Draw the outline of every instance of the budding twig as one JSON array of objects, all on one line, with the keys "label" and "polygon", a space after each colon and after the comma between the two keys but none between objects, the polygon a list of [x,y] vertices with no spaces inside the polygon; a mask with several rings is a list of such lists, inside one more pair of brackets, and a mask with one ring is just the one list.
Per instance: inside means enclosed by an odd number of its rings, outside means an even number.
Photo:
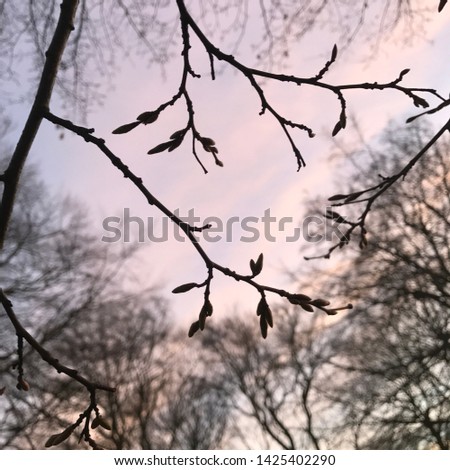
[{"label": "budding twig", "polygon": [[380,183],[374,186],[348,194],[335,194],[328,199],[333,202],[332,206],[337,207],[358,204],[365,204],[363,211],[356,221],[350,221],[344,218],[335,211],[329,210],[325,216],[336,220],[349,226],[339,241],[328,249],[327,253],[310,257],[303,257],[307,260],[323,258],[328,259],[335,250],[342,248],[349,243],[355,230],[359,230],[359,246],[362,250],[367,244],[367,233],[366,222],[373,205],[382,195],[398,181],[405,178],[409,172],[416,164],[427,152],[442,136],[446,131],[450,131],[450,118],[444,125],[415,156],[397,173],[388,177],[384,177]]}]

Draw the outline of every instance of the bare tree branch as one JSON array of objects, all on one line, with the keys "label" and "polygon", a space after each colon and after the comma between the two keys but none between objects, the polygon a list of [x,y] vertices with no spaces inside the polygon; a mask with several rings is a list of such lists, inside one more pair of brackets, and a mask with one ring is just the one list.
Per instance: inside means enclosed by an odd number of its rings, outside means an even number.
[{"label": "bare tree branch", "polygon": [[213,308],[210,299],[210,287],[215,270],[238,281],[244,282],[255,288],[262,297],[257,309],[257,314],[260,318],[261,334],[265,338],[267,334],[267,326],[273,327],[273,321],[269,307],[265,298],[265,293],[270,292],[285,298],[293,304],[301,306],[305,310],[312,313],[315,307],[329,315],[335,315],[341,310],[351,309],[353,305],[349,304],[342,307],[328,307],[330,302],[320,298],[314,300],[303,294],[294,294],[278,288],[257,283],[254,279],[261,272],[263,265],[263,258],[262,253],[257,261],[250,260],[251,275],[240,274],[213,261],[204,250],[195,236],[195,232],[207,230],[210,226],[198,227],[192,226],[183,221],[152,195],[145,185],[142,179],[132,172],[128,166],[107,147],[104,139],[93,136],[95,130],[76,125],[47,111],[44,115],[46,119],[75,133],[86,141],[95,145],[125,177],[129,179],[144,196],[149,204],[155,206],[184,232],[204,262],[208,273],[206,280],[200,283],[189,283],[174,289],[173,293],[182,293],[195,288],[205,287],[204,296],[204,303],[199,315],[199,320],[193,323],[189,331],[189,337],[196,333],[196,331],[204,329],[206,318],[212,315]]},{"label": "bare tree branch", "polygon": [[26,123],[9,164],[2,177],[4,185],[0,209],[0,250],[3,246],[15,199],[20,177],[22,170],[43,118],[43,112],[48,109],[61,59],[70,34],[74,27],[73,25],[78,4],[78,0],[63,0],[59,18],[50,46],[46,53],[46,58],[38,89]]},{"label": "bare tree branch", "polygon": [[357,228],[360,232],[360,240],[359,244],[360,248],[364,248],[367,244],[366,233],[367,235],[366,221],[374,203],[390,188],[401,179],[405,179],[409,172],[416,164],[438,141],[443,136],[446,131],[450,131],[450,119],[409,162],[397,173],[388,177],[383,177],[381,182],[375,186],[348,194],[336,194],[328,199],[333,202],[332,207],[337,207],[365,203],[364,209],[357,221],[353,222],[346,219],[337,212],[333,210],[328,210],[325,216],[328,218],[349,226],[341,238],[337,243],[330,247],[326,254],[308,257],[303,257],[307,260],[322,258],[330,258],[331,254],[337,249],[341,249],[350,242],[351,236]]}]

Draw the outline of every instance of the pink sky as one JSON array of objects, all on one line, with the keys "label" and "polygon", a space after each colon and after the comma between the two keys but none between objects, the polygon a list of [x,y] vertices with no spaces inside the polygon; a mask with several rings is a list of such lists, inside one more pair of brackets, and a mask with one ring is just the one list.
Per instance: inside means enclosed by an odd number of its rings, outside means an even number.
[{"label": "pink sky", "polygon": [[[330,148],[330,135],[338,117],[336,98],[327,92],[313,93],[308,97],[293,86],[287,89],[266,83],[265,90],[273,105],[287,117],[312,126],[318,135],[313,141],[301,132],[295,133],[298,145],[306,159],[307,167],[297,173],[296,161],[278,124],[268,116],[258,117],[260,106],[255,93],[246,79],[227,69],[213,82],[209,80],[203,50],[197,45],[192,51],[191,63],[196,71],[206,73],[201,80],[190,79],[189,86],[196,111],[197,125],[202,135],[211,137],[216,141],[225,167],[216,167],[207,154],[199,152],[210,173],[205,176],[190,153],[190,145],[186,142],[174,152],[148,156],[145,152],[185,125],[187,118],[183,101],[164,112],[156,123],[121,136],[110,135],[113,129],[132,120],[143,111],[152,109],[177,92],[181,65],[178,59],[169,64],[165,83],[156,69],[147,70],[143,63],[124,64],[102,107],[89,117],[89,126],[96,127],[96,135],[106,138],[110,148],[128,164],[132,170],[143,178],[151,192],[169,208],[187,211],[192,208],[201,219],[213,215],[225,221],[234,216],[262,216],[269,207],[275,217],[291,216],[295,221],[302,217],[302,200],[310,195],[322,195],[324,200],[333,193],[333,171],[327,160]],[[159,212],[148,205],[135,188],[117,172],[99,152],[77,137],[66,134],[62,141],[51,124],[45,123],[33,148],[32,159],[40,164],[45,176],[56,188],[85,200],[91,207],[95,232],[100,234],[103,217],[121,214],[124,207],[130,208],[133,215],[160,220]],[[359,61],[366,45],[354,46],[335,64],[325,80],[336,84],[360,81],[388,81],[394,79],[403,68],[411,68],[404,85],[435,87],[445,95],[449,92],[450,65],[448,45],[450,41],[450,8],[428,25],[429,41],[418,39],[410,49],[392,40],[382,46],[377,58],[364,66]],[[199,290],[177,296],[170,294],[172,288],[182,283],[205,280],[206,270],[190,244],[171,241],[147,245],[135,270],[141,273],[143,285],[159,284],[163,293],[171,298],[174,312],[186,325],[196,319],[203,297]],[[214,260],[242,273],[249,273],[248,261],[264,251],[265,267],[259,280],[277,287],[295,290],[283,273],[284,267],[294,270],[303,262],[300,253],[301,245],[279,241],[275,243],[260,239],[254,243],[239,243],[240,232],[235,229],[233,242],[205,243],[204,247]],[[355,91],[346,93],[349,110],[356,115],[367,138],[377,135],[391,118],[400,119],[418,112],[409,99],[393,91],[379,92]],[[333,46],[334,37],[323,32],[314,36],[314,49],[307,43],[291,50],[289,72],[305,76],[315,75]],[[212,285],[212,300],[218,316],[238,305],[253,309],[257,298],[252,290],[218,274]],[[448,116],[438,116],[434,120],[437,124]]]}]

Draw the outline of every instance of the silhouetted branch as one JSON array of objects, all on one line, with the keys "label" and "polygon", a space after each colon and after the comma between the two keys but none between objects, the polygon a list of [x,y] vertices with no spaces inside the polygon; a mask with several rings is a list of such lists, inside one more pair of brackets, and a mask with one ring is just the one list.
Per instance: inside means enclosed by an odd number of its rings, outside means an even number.
[{"label": "silhouetted branch", "polygon": [[[248,80],[260,99],[261,105],[260,115],[269,112],[279,124],[289,142],[298,164],[298,170],[305,165],[305,161],[291,134],[289,129],[300,129],[306,132],[311,139],[315,136],[313,130],[304,124],[290,120],[283,116],[270,104],[265,95],[264,90],[258,82],[257,77],[279,82],[293,83],[299,86],[306,85],[321,88],[334,94],[339,102],[341,110],[339,118],[332,132],[333,136],[346,127],[346,99],[343,91],[352,90],[395,90],[402,93],[413,100],[413,104],[417,107],[427,108],[429,104],[420,94],[428,94],[443,101],[433,113],[449,104],[436,90],[429,88],[406,87],[399,84],[410,69],[404,69],[396,79],[386,83],[370,82],[352,84],[334,85],[321,81],[336,60],[338,52],[336,44],[332,50],[331,57],[314,77],[307,78],[290,75],[272,73],[247,66],[240,62],[232,55],[224,53],[211,42],[190,14],[183,0],[177,0],[177,5],[179,9],[183,43],[182,55],[184,60],[183,77],[177,94],[169,102],[162,105],[156,110],[141,114],[134,123],[127,124],[119,127],[114,133],[128,132],[140,124],[148,124],[157,119],[146,122],[139,118],[144,115],[157,115],[170,104],[174,104],[182,95],[185,99],[189,118],[187,126],[183,129],[175,132],[169,141],[160,144],[148,153],[158,153],[166,150],[171,151],[179,146],[188,130],[192,130],[193,140],[192,153],[206,174],[206,169],[199,159],[195,146],[196,140],[202,142],[205,150],[212,153],[217,165],[222,166],[222,162],[217,159],[217,149],[212,139],[202,138],[195,128],[193,105],[187,90],[187,79],[188,73],[197,79],[201,77],[194,73],[189,63],[189,51],[190,47],[189,28],[193,31],[204,47],[210,59],[212,80],[215,79],[213,59],[225,62],[243,74]],[[212,142],[209,146],[204,144],[203,139]]]},{"label": "silhouetted branch", "polygon": [[447,2],[447,0],[440,0],[438,8],[438,12],[441,12],[445,6]]},{"label": "silhouetted branch", "polygon": [[17,389],[27,392],[30,388],[30,384],[24,379],[23,362],[23,339],[39,354],[42,359],[52,367],[60,374],[64,374],[84,386],[89,393],[90,399],[90,403],[88,407],[80,416],[76,422],[60,433],[51,436],[46,443],[46,447],[55,446],[66,440],[81,423],[85,421],[80,437],[85,439],[91,447],[97,448],[95,441],[91,438],[89,429],[91,413],[95,411],[95,417],[91,424],[95,429],[95,420],[101,421],[103,427],[107,428],[107,423],[101,418],[96,401],[96,394],[97,390],[101,390],[109,392],[115,392],[115,388],[91,381],[82,375],[76,370],[68,367],[62,364],[31,335],[22,324],[15,313],[11,302],[0,287],[0,301],[9,319],[15,330],[18,340],[18,378]]},{"label": "silhouetted branch", "polygon": [[359,248],[364,248],[367,244],[366,233],[367,235],[366,221],[374,203],[391,187],[401,179],[405,179],[409,172],[414,166],[439,139],[446,131],[450,131],[450,119],[429,141],[400,171],[393,175],[388,177],[382,177],[382,181],[377,185],[358,191],[348,194],[336,194],[328,199],[333,202],[332,207],[338,207],[356,204],[366,204],[362,212],[357,221],[351,221],[346,219],[334,210],[329,209],[325,215],[327,218],[349,226],[337,243],[330,247],[327,254],[309,257],[303,257],[307,260],[323,258],[328,259],[336,249],[340,249],[349,244],[352,234],[358,228],[360,232],[360,237]]},{"label": "silhouetted branch", "polygon": [[[204,250],[193,233],[197,231],[207,230],[211,226],[195,227],[183,221],[155,197],[147,188],[140,177],[133,173],[127,165],[107,147],[104,139],[93,136],[94,129],[75,125],[71,121],[63,119],[48,111],[44,114],[46,119],[77,134],[86,141],[95,145],[125,177],[129,179],[144,196],[149,204],[155,206],[184,232],[204,262],[208,273],[206,280],[200,283],[192,282],[174,289],[174,293],[185,292],[194,288],[205,287],[204,303],[199,315],[199,320],[193,323],[189,331],[189,337],[199,330],[203,330],[207,317],[212,315],[213,308],[209,299],[210,287],[213,277],[214,269],[235,280],[244,282],[255,288],[261,296],[261,300],[265,299],[265,293],[270,292],[285,298],[293,304],[301,306],[305,311],[313,312],[315,307],[329,315],[335,315],[341,310],[352,308],[351,304],[342,307],[328,308],[330,301],[322,299],[313,299],[303,294],[297,294],[273,287],[258,283],[253,279],[261,272],[263,265],[262,253],[257,261],[250,260],[251,274],[247,275],[240,274],[213,261]],[[257,313],[260,319],[262,337],[267,337],[267,326],[273,327],[273,321],[267,303],[267,307],[262,309],[258,306]]]},{"label": "silhouetted branch", "polygon": [[15,199],[20,177],[22,170],[43,118],[43,111],[49,107],[50,100],[63,53],[65,49],[70,33],[74,28],[73,24],[79,0],[64,0],[61,5],[60,16],[50,45],[46,53],[46,59],[35,98],[26,123],[9,164],[2,177],[4,185],[2,199],[0,205],[0,250],[3,246]]}]

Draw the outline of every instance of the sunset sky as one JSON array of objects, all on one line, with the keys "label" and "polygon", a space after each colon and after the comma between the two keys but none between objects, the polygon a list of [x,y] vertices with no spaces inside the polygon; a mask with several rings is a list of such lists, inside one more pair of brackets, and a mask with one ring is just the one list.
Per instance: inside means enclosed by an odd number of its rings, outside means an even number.
[{"label": "sunset sky", "polygon": [[[142,178],[151,192],[171,210],[179,209],[183,217],[192,208],[202,223],[209,216],[219,217],[224,225],[233,217],[263,217],[267,209],[276,218],[291,217],[288,234],[301,225],[305,199],[320,195],[324,201],[335,192],[337,175],[328,159],[333,148],[331,132],[340,114],[336,97],[328,92],[262,82],[268,101],[285,117],[309,125],[317,134],[313,140],[301,131],[292,132],[306,161],[306,167],[297,172],[296,160],[278,123],[269,115],[259,116],[260,101],[247,80],[229,67],[224,67],[214,82],[210,80],[207,56],[200,43],[192,40],[191,65],[203,78],[189,78],[188,87],[194,103],[198,131],[216,141],[224,167],[215,166],[210,155],[199,150],[199,155],[210,173],[204,175],[191,153],[190,138],[173,152],[147,156],[147,151],[185,125],[187,117],[183,100],[165,110],[156,123],[140,127],[126,135],[112,135],[111,131],[120,125],[132,121],[143,111],[151,110],[172,97],[178,89],[182,65],[178,54],[166,65],[166,79],[156,67],[148,68],[145,62],[137,57],[120,61],[120,70],[107,88],[103,106],[97,108],[87,117],[88,127],[95,127],[97,136],[105,138],[110,148]],[[307,77],[315,75],[330,55],[333,44],[338,43],[338,59],[323,80],[333,84],[394,80],[405,67],[412,69],[403,81],[404,85],[435,88],[448,97],[450,70],[450,7],[442,13],[432,15],[424,37],[417,37],[409,47],[400,40],[401,30],[382,42],[377,53],[367,61],[367,41],[355,42],[341,55],[338,34],[322,28],[291,47],[286,69],[275,71]],[[65,131],[63,140],[52,124],[44,122],[32,150],[30,161],[37,163],[44,179],[59,194],[69,194],[89,205],[93,233],[100,238],[105,234],[101,224],[105,217],[122,216],[125,208],[129,208],[131,215],[153,220],[158,237],[164,224],[157,209],[149,206],[139,192],[92,146]],[[170,293],[173,288],[185,282],[201,282],[207,277],[204,265],[190,243],[173,240],[173,226],[169,224],[169,239],[162,243],[147,242],[135,265],[143,286],[158,285],[161,293],[170,297],[174,313],[187,324],[195,320],[204,298],[201,289],[176,296]],[[302,258],[307,248],[307,241],[285,242],[286,234],[274,232],[276,242],[265,240],[262,233],[258,241],[251,243],[240,241],[241,236],[249,235],[233,224],[232,241],[203,242],[204,248],[213,260],[243,274],[249,273],[249,260],[264,252],[265,265],[259,281],[294,292],[296,288],[285,274],[287,269],[294,271],[305,263]],[[406,117],[420,112],[406,96],[394,91],[348,91],[346,95],[349,114],[355,116],[366,139],[375,138],[391,120],[404,121]],[[213,281],[211,298],[217,317],[238,305],[255,309],[258,295],[249,288],[218,274]],[[12,107],[14,130],[9,137],[10,142],[19,134],[29,107],[29,102]],[[238,58],[245,64],[254,65],[255,59],[247,48]],[[432,119],[436,126],[449,118],[445,111]],[[341,142],[353,138],[350,128],[338,134]],[[250,17],[248,38],[256,36],[257,30]],[[61,106],[60,98],[54,100],[52,110],[57,115]],[[436,9],[437,0],[420,2]],[[345,190],[347,182],[339,180],[341,189]],[[262,223],[252,224],[263,232]],[[305,292],[314,296],[320,292]]]}]

